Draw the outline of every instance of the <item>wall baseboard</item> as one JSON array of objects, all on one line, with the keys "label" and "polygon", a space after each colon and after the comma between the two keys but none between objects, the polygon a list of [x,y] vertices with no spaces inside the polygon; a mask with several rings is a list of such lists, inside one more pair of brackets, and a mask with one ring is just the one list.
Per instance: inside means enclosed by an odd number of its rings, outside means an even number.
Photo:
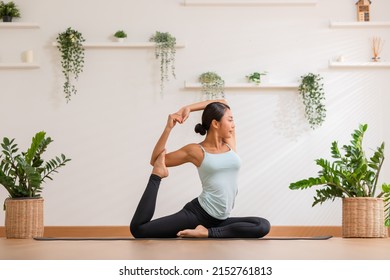
[{"label": "wall baseboard", "polygon": [[[44,232],[44,237],[132,237],[128,226],[46,226]],[[271,237],[301,237],[318,236],[331,235],[337,237],[341,237],[342,231],[341,226],[273,226],[268,236]],[[0,227],[0,237],[5,237],[5,226]]]}]

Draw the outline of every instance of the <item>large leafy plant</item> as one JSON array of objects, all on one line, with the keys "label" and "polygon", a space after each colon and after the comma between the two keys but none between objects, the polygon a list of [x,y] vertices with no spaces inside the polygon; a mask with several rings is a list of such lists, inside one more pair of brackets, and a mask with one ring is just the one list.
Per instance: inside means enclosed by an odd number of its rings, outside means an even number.
[{"label": "large leafy plant", "polygon": [[42,159],[42,155],[46,150],[49,144],[54,141],[49,137],[45,137],[46,133],[42,131],[37,133],[32,139],[31,147],[25,152],[18,153],[18,145],[14,142],[15,138],[11,140],[5,136],[1,144],[2,150],[2,154],[0,154],[0,184],[3,185],[8,192],[11,198],[30,197],[40,197],[40,193],[42,192],[42,184],[47,179],[52,180],[52,175],[58,172],[58,168],[64,166],[70,159],[66,158],[66,156],[62,154],[46,162]]},{"label": "large leafy plant", "polygon": [[312,129],[314,129],[322,125],[325,120],[326,114],[326,110],[324,102],[325,100],[325,96],[322,82],[323,78],[318,74],[309,73],[301,77],[301,81],[299,86],[298,91],[302,99],[305,109],[305,116],[309,123]]},{"label": "large leafy plant", "polygon": [[320,186],[321,188],[316,190],[316,194],[312,206],[323,203],[327,200],[334,200],[335,198],[352,197],[383,197],[385,201],[385,207],[386,215],[385,222],[386,226],[390,226],[390,184],[383,183],[381,191],[378,194],[378,180],[384,160],[384,142],[376,149],[371,157],[367,158],[362,146],[363,144],[363,138],[368,126],[364,124],[354,131],[350,145],[343,145],[340,151],[337,141],[331,143],[331,154],[335,161],[333,162],[321,158],[316,160],[316,164],[321,167],[317,177],[312,177],[295,182],[290,184],[289,188],[293,190],[300,189],[306,189],[315,186]]},{"label": "large leafy plant", "polygon": [[161,92],[163,92],[164,86],[164,82],[169,80],[169,73],[171,73],[174,78],[176,78],[175,71],[175,66],[176,44],[176,38],[168,32],[162,32],[156,31],[156,33],[151,36],[150,41],[156,43],[155,52],[155,57],[160,60],[160,84]]},{"label": "large leafy plant", "polygon": [[60,33],[56,39],[57,43],[57,47],[61,54],[61,60],[62,72],[64,75],[65,80],[63,88],[67,102],[69,102],[72,94],[76,94],[77,90],[74,84],[73,80],[78,80],[79,74],[83,71],[84,63],[84,49],[82,44],[85,40],[81,33],[69,27],[65,32]]}]

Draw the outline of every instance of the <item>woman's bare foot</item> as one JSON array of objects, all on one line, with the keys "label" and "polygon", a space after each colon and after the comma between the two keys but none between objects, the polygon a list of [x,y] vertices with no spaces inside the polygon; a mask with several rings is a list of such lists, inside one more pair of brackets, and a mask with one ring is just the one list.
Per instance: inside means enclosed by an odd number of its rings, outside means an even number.
[{"label": "woman's bare foot", "polygon": [[208,229],[201,225],[199,225],[194,229],[189,229],[178,232],[177,236],[180,237],[184,237],[189,238],[187,237],[200,238],[208,238]]},{"label": "woman's bare foot", "polygon": [[163,152],[160,153],[155,162],[154,165],[152,172],[152,174],[154,174],[162,178],[164,178],[168,176],[169,174],[168,170],[165,164],[165,155],[166,151],[164,149]]}]

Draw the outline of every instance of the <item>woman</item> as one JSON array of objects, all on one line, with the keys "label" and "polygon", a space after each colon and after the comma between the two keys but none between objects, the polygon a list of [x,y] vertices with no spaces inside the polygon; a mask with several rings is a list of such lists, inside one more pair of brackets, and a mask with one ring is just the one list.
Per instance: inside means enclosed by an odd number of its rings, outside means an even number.
[{"label": "woman", "polygon": [[[234,204],[235,197],[237,193],[237,178],[240,165],[240,159],[236,153],[235,126],[232,113],[225,100],[205,101],[183,107],[176,113],[169,115],[166,126],[153,151],[151,161],[153,168],[149,181],[131,222],[130,229],[135,238],[163,238],[184,237],[215,238],[259,238],[265,236],[270,231],[270,224],[266,219],[255,217],[231,218],[229,216]],[[158,190],[162,178],[167,177],[168,173],[167,167],[177,166],[189,162],[197,166],[203,190],[199,196],[185,205],[183,209],[172,215],[153,220]],[[176,124],[185,122],[191,112],[203,110],[202,123],[196,125],[195,132],[206,135],[205,140],[198,144],[189,144],[174,152],[166,153],[165,148],[169,135]]]}]

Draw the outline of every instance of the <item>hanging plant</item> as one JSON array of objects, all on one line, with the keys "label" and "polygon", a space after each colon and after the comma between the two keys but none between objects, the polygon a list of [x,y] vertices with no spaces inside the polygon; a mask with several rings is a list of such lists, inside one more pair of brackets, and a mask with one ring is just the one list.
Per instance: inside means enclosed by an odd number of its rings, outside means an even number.
[{"label": "hanging plant", "polygon": [[224,98],[224,89],[225,83],[223,79],[217,74],[214,72],[205,72],[199,76],[199,82],[201,83],[202,87],[202,91],[208,98],[209,99],[213,99]]},{"label": "hanging plant", "polygon": [[61,59],[62,71],[64,75],[65,79],[64,83],[63,88],[67,102],[69,102],[72,94],[76,94],[77,90],[73,82],[73,81],[78,79],[79,74],[83,71],[84,63],[84,49],[82,44],[85,40],[80,32],[74,30],[69,27],[65,32],[59,34],[56,40],[58,44],[58,49],[61,54]]},{"label": "hanging plant", "polygon": [[160,59],[160,87],[162,92],[164,88],[164,82],[169,80],[169,71],[172,75],[175,79],[176,78],[175,74],[175,70],[176,38],[167,32],[158,32],[151,36],[150,41],[156,43],[155,54],[156,59]]},{"label": "hanging plant", "polygon": [[323,87],[322,78],[319,74],[310,73],[301,77],[302,79],[298,89],[304,104],[305,108],[305,115],[312,129],[314,129],[322,125],[325,119],[326,115],[326,110],[324,102],[325,98]]}]

